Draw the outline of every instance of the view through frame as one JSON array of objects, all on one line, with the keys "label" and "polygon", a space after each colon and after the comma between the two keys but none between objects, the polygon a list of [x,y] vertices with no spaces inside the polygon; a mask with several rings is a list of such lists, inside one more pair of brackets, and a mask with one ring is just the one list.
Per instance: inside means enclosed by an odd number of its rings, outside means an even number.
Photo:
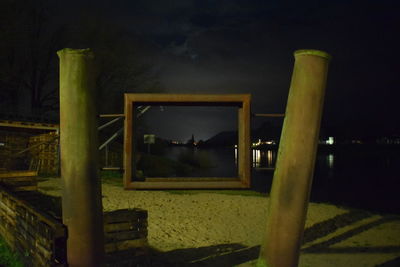
[{"label": "view through frame", "polygon": [[[218,189],[241,188],[250,188],[250,177],[251,173],[250,154],[250,108],[251,94],[134,94],[126,93],[124,96],[124,113],[125,117],[124,132],[124,147],[123,160],[124,172],[123,181],[124,189]],[[147,178],[143,181],[132,181],[132,174],[136,169],[133,152],[135,151],[134,147],[133,136],[135,124],[135,109],[133,108],[135,104],[146,105],[200,106],[229,106],[238,107],[238,145],[237,149],[238,153],[238,168],[237,177],[193,177]]]}]

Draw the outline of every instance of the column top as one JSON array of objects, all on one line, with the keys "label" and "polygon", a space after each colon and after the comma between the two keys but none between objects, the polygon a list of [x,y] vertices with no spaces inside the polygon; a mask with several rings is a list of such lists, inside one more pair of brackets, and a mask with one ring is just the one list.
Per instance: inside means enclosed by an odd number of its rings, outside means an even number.
[{"label": "column top", "polygon": [[294,56],[303,55],[312,55],[321,57],[325,58],[329,60],[333,57],[332,56],[326,52],[320,50],[308,49],[300,49],[302,50],[297,50],[294,52]]},{"label": "column top", "polygon": [[80,49],[65,48],[58,51],[57,52],[58,56],[59,55],[62,53],[72,54],[76,54],[85,55],[90,57],[94,57],[94,55],[91,49],[90,48]]}]

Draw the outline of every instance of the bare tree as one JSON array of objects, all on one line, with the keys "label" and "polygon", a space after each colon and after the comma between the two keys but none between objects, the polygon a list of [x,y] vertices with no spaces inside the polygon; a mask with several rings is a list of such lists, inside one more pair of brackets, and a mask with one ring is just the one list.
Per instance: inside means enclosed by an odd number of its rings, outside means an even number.
[{"label": "bare tree", "polygon": [[2,2],[0,10],[1,25],[0,32],[2,39],[0,51],[0,82],[1,96],[0,101],[3,107],[9,108],[14,112],[18,112],[15,108],[20,101],[25,102],[25,112],[29,112],[37,115],[42,115],[49,111],[58,109],[57,103],[58,99],[57,94],[58,90],[55,86],[55,76],[57,72],[56,65],[56,56],[55,52],[62,46],[63,39],[64,27],[59,26],[51,17],[49,13],[54,7],[49,0],[29,0],[27,1],[6,1]]},{"label": "bare tree", "polygon": [[[92,48],[96,54],[97,74],[97,84],[100,112],[121,112],[123,107],[123,92],[159,91],[161,88],[151,65],[141,63],[138,59],[139,51],[138,40],[130,32],[125,30],[120,25],[116,25],[99,9],[91,7],[81,9],[81,17],[74,12],[74,20],[64,14],[62,19],[56,16],[59,7],[57,1],[45,0],[5,0],[0,2],[0,34],[2,38],[0,42],[0,102],[2,111],[21,112],[21,108],[27,113],[34,114],[40,116],[58,112],[58,60],[56,51],[65,47],[78,48]],[[64,8],[63,12],[70,12]]]},{"label": "bare tree", "polygon": [[141,60],[142,46],[142,41],[129,31],[109,20],[104,19],[105,15],[101,14],[101,11],[92,9],[89,11],[82,11],[82,15],[76,26],[70,31],[74,34],[70,37],[72,47],[89,47],[94,50],[97,69],[97,84],[99,107],[99,112],[106,113],[122,112],[123,108],[123,93],[144,92],[158,92],[163,90],[158,80],[158,75],[151,64],[145,63]]}]

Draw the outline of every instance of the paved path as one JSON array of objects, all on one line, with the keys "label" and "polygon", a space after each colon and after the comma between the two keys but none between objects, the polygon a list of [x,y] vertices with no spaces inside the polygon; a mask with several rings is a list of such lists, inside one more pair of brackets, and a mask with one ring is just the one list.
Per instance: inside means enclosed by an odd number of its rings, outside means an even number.
[{"label": "paved path", "polygon": [[[155,254],[155,259],[168,262],[168,266],[214,266],[223,267],[242,266],[254,266],[260,247],[265,221],[268,198],[264,197],[219,194],[213,193],[187,194],[173,194],[163,191],[124,191],[121,187],[103,184],[103,206],[105,210],[113,210],[123,208],[141,208],[149,211],[149,243]],[[380,215],[364,211],[344,208],[322,203],[310,203],[307,216],[306,226],[299,267],[359,267],[363,266],[400,267],[400,216]],[[60,179],[54,178],[39,183],[39,187],[43,192],[54,195],[60,195]],[[160,263],[153,266],[164,266]]]}]

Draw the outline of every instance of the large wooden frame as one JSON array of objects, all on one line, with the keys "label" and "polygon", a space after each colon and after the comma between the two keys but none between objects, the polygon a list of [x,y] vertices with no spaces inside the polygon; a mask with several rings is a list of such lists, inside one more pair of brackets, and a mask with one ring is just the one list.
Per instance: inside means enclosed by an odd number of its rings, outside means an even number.
[{"label": "large wooden frame", "polygon": [[[125,103],[124,110],[125,114],[124,137],[124,152],[123,156],[124,170],[124,174],[123,179],[124,189],[181,189],[212,188],[216,189],[237,188],[250,188],[250,108],[251,94],[226,94],[222,95],[206,94],[124,94]],[[161,178],[146,178],[145,181],[132,181],[132,173],[135,169],[133,162],[133,143],[134,111],[134,104],[147,105],[174,105],[178,106],[182,105],[191,106],[207,106],[211,105],[218,106],[238,106],[238,177],[229,178],[217,177],[213,177],[197,178],[193,177]]]}]

